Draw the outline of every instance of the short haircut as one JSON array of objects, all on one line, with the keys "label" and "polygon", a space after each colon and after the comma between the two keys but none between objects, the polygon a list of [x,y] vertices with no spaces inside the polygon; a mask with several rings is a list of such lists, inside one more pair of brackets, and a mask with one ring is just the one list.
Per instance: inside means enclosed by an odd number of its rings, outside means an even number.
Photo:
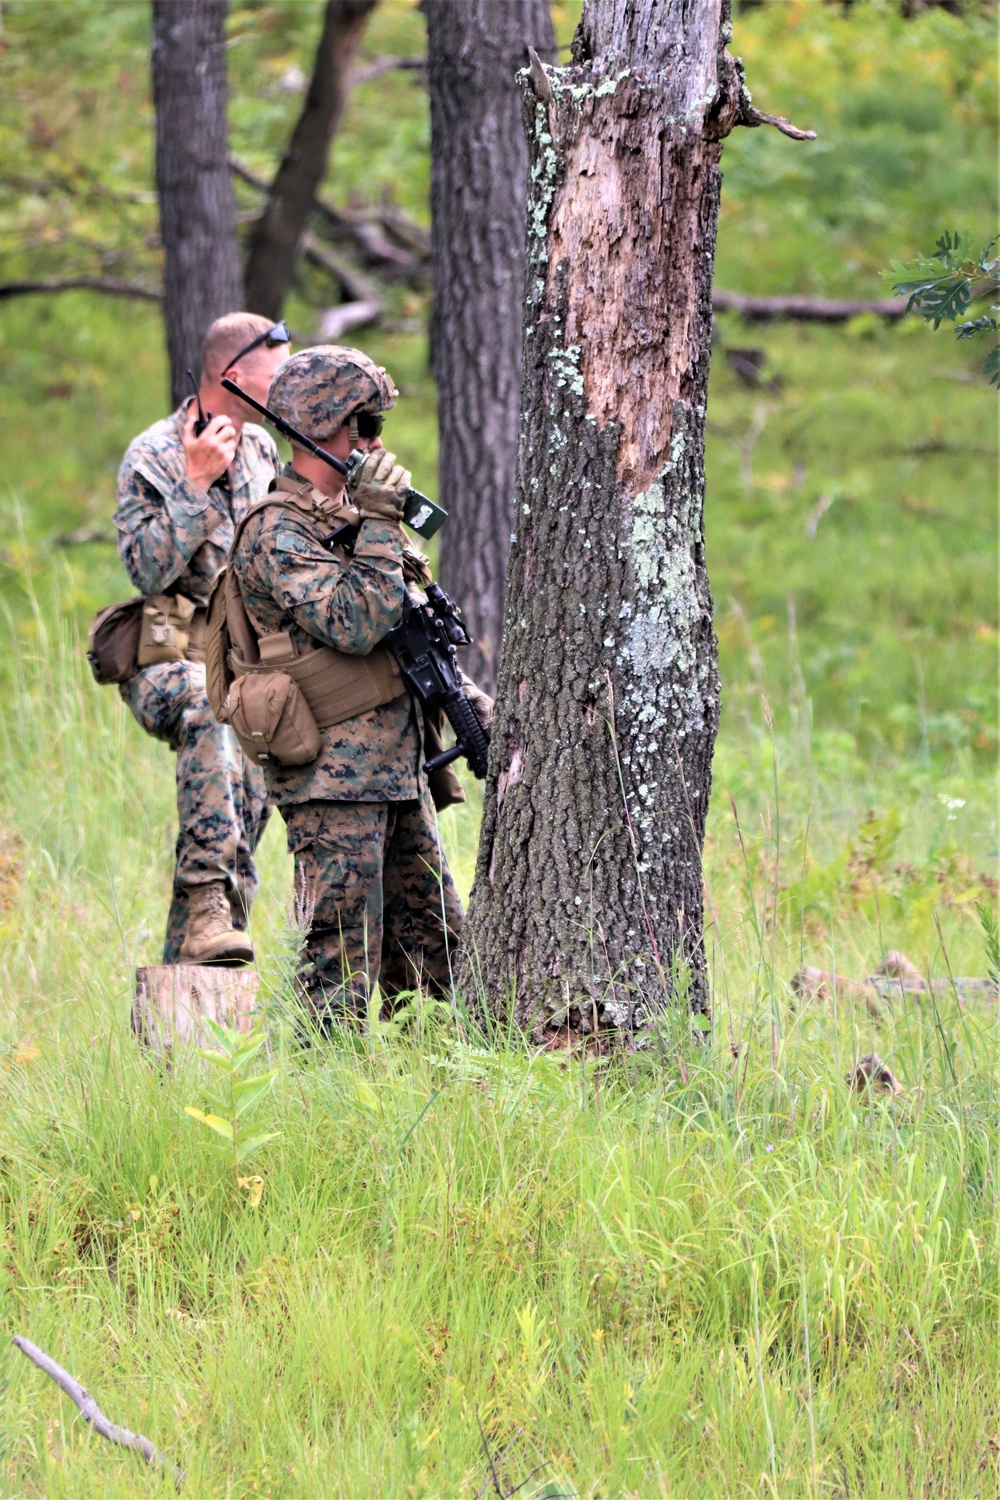
[{"label": "short haircut", "polygon": [[[247,312],[232,312],[217,319],[210,325],[204,342],[202,358],[202,378],[217,381],[238,353],[256,338],[274,326],[274,320]],[[258,351],[254,351],[248,358],[253,359]]]}]

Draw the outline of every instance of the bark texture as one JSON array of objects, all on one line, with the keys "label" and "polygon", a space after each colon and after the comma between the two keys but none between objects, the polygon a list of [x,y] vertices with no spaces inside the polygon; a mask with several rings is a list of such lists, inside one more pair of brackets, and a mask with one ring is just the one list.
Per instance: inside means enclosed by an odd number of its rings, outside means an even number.
[{"label": "bark texture", "polygon": [[425,0],[432,135],[431,205],[434,296],[432,355],[438,395],[440,495],[452,518],[441,535],[439,573],[443,585],[461,605],[476,647],[463,661],[464,668],[489,692],[493,691],[503,616],[504,583],[513,511],[517,444],[528,153],[515,74],[528,63],[527,47],[554,61],[554,36],[548,0]]},{"label": "bark texture", "polygon": [[272,184],[262,216],[255,225],[250,238],[245,276],[247,309],[277,321],[290,283],[300,245],[314,207],[314,198],[326,169],[330,145],[339,125],[349,92],[350,76],[368,18],[378,0],[327,0],[322,30],[306,100]]},{"label": "bark texture", "polygon": [[191,1045],[204,1047],[212,1045],[203,1025],[206,1016],[220,1025],[233,1026],[242,1034],[250,1031],[260,978],[254,970],[180,964],[137,967],[132,1019],[133,1030],[138,1038],[163,1059],[176,1047]]},{"label": "bark texture", "polygon": [[704,548],[704,430],[711,333],[712,270],[719,205],[721,139],[747,109],[741,76],[724,49],[729,37],[728,0],[586,0],[570,66],[522,74],[530,155],[523,385],[515,521],[482,836],[459,972],[469,998],[527,1028],[639,1026],[671,1000],[708,1012],[702,925],[701,859],[719,707],[717,653]]},{"label": "bark texture", "polygon": [[189,392],[185,369],[199,370],[203,340],[209,324],[217,317],[242,307],[243,287],[237,238],[235,201],[227,163],[227,87],[224,27],[228,0],[153,0],[152,72],[156,119],[156,173],[164,262],[165,315],[173,405]]}]

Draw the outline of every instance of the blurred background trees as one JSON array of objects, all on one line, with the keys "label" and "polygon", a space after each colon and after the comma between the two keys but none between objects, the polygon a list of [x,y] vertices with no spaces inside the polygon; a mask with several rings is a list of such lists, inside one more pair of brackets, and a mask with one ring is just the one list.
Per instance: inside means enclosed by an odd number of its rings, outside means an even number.
[{"label": "blurred background trees", "polygon": [[503,622],[504,580],[513,519],[520,383],[528,151],[515,72],[528,63],[528,46],[547,62],[555,62],[555,41],[549,0],[423,0],[427,25],[431,124],[431,194],[433,301],[430,341],[438,405],[440,491],[453,519],[440,538],[440,578],[445,589],[461,600],[476,645],[466,669],[492,694]]},{"label": "blurred background trees", "polygon": [[225,36],[228,0],[152,0],[151,68],[156,117],[156,178],[163,259],[164,310],[173,406],[191,391],[184,371],[198,374],[205,331],[215,318],[243,304],[243,279],[236,233],[236,206],[228,169],[228,101]]}]

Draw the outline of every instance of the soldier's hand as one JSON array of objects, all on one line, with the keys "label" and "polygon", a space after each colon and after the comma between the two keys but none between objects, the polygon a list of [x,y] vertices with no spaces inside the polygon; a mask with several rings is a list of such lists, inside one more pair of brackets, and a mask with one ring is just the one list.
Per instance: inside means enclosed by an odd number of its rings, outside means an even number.
[{"label": "soldier's hand", "polygon": [[470,702],[485,734],[489,738],[494,715],[494,700],[476,685],[468,682],[464,685],[465,695]]},{"label": "soldier's hand", "polygon": [[186,473],[188,480],[206,492],[226,472],[233,460],[238,444],[238,436],[230,418],[223,415],[214,416],[201,434],[196,437],[194,431],[198,413],[196,403],[191,403],[181,435],[186,457]]},{"label": "soldier's hand", "polygon": [[374,450],[352,478],[348,487],[351,501],[361,512],[365,518],[375,518],[398,522],[402,517],[406,493],[411,487],[411,473],[398,464],[393,453],[383,450]]}]

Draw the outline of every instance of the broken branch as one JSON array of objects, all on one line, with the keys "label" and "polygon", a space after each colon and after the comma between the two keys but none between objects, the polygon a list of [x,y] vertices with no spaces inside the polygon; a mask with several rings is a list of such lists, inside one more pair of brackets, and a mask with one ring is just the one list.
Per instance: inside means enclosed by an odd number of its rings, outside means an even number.
[{"label": "broken branch", "polygon": [[112,1422],[102,1413],[95,1400],[75,1378],[28,1339],[15,1334],[12,1342],[66,1394],[79,1409],[84,1419],[100,1435],[112,1443],[141,1452],[147,1463],[172,1470],[175,1487],[180,1490],[184,1482],[184,1473],[158,1452],[148,1439]]},{"label": "broken branch", "polygon": [[302,236],[301,251],[305,259],[324,270],[339,282],[349,300],[381,304],[375,289],[368,279],[333,249],[320,243],[308,229]]},{"label": "broken branch", "polygon": [[[371,261],[378,265],[384,265],[397,273],[419,274],[426,271],[421,263],[430,258],[430,232],[396,207],[388,205],[357,210],[336,208],[324,199],[315,194],[312,201],[312,210],[324,220],[333,234],[357,244]],[[229,156],[229,167],[232,175],[257,192],[269,194],[270,184],[238,158]],[[380,227],[394,236],[407,250],[395,246],[380,231]]]},{"label": "broken branch", "polygon": [[20,295],[40,293],[56,293],[75,290],[89,290],[104,294],[150,301],[163,301],[163,288],[150,287],[116,278],[79,276],[61,279],[0,282],[0,300]]},{"label": "broken branch", "polygon": [[422,56],[403,56],[381,55],[368,64],[355,70],[352,77],[352,82],[355,86],[372,80],[392,70],[406,70],[418,72],[427,71],[427,58]]},{"label": "broken branch", "polygon": [[817,133],[812,130],[803,130],[795,126],[784,117],[776,116],[756,109],[749,101],[749,95],[745,94],[743,109],[737,123],[753,129],[762,125],[771,125],[789,138],[800,141],[808,141],[817,139]]},{"label": "broken branch", "polygon": [[907,314],[899,299],[871,300],[838,300],[791,296],[749,296],[736,292],[714,289],[713,294],[713,312],[735,312],[751,321],[791,320],[824,323],[840,323],[865,314],[871,314],[889,321],[898,321]]},{"label": "broken branch", "polygon": [[382,311],[381,304],[376,301],[350,301],[328,309],[320,315],[317,326],[317,335],[323,342],[337,344],[342,341],[346,333],[354,329],[371,324],[379,319]]}]

